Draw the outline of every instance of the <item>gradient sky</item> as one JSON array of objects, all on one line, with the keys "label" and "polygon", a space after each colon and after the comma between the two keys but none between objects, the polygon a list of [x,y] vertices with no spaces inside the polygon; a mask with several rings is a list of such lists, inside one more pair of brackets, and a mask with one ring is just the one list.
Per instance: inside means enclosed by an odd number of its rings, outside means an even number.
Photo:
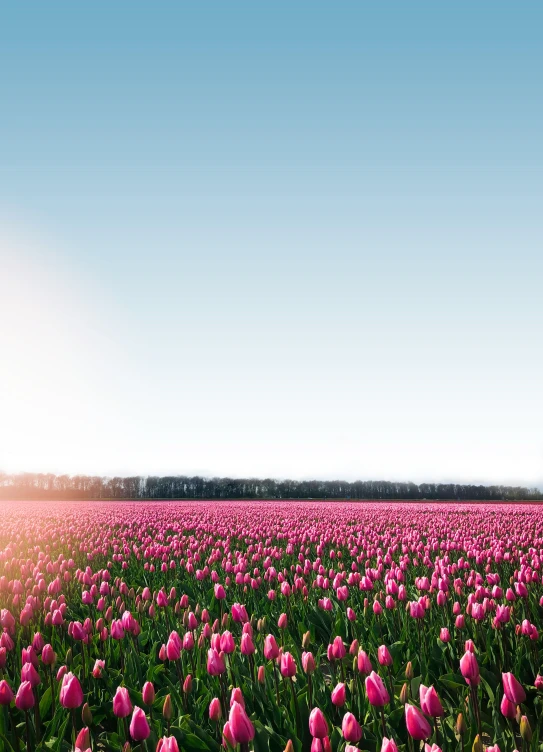
[{"label": "gradient sky", "polygon": [[0,470],[107,474],[162,473],[500,482],[543,485],[543,59],[541,3],[234,3],[181,3],[50,3],[33,5],[5,4],[0,12]]}]

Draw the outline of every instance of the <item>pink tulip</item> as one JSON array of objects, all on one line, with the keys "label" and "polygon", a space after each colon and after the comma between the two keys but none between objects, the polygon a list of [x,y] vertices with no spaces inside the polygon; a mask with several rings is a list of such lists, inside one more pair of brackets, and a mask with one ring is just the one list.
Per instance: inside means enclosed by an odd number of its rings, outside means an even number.
[{"label": "pink tulip", "polygon": [[444,711],[436,691],[433,686],[427,687],[421,684],[419,688],[421,708],[425,714],[434,718],[444,716]]},{"label": "pink tulip", "polygon": [[424,740],[429,738],[432,734],[432,730],[430,725],[422,713],[414,706],[410,704],[405,704],[405,715],[407,730],[411,737],[416,740]]},{"label": "pink tulip", "polygon": [[313,708],[309,717],[309,729],[312,736],[319,739],[322,739],[328,736],[328,726],[325,718],[322,712],[319,708]]},{"label": "pink tulip", "polygon": [[246,744],[254,738],[255,732],[254,726],[247,715],[245,710],[240,703],[234,702],[230,709],[229,718],[229,724],[231,733],[237,744]]},{"label": "pink tulip", "polygon": [[0,682],[0,706],[10,705],[14,698],[13,692],[7,680],[3,679]]},{"label": "pink tulip", "polygon": [[342,639],[340,636],[336,636],[332,643],[332,655],[335,660],[342,660],[346,655],[346,649]]},{"label": "pink tulip", "polygon": [[90,732],[88,727],[83,727],[79,732],[76,738],[75,745],[75,749],[86,750],[90,748]]},{"label": "pink tulip", "polygon": [[226,667],[224,659],[223,654],[212,648],[208,649],[207,669],[208,673],[212,676],[218,676],[226,671]]},{"label": "pink tulip", "polygon": [[511,672],[506,673],[502,673],[502,681],[505,695],[509,701],[515,705],[518,705],[524,702],[526,698],[525,690]]},{"label": "pink tulip", "polygon": [[474,654],[468,650],[463,656],[460,661],[460,670],[467,683],[476,686],[479,684],[480,680],[478,663]]},{"label": "pink tulip", "polygon": [[180,659],[182,645],[170,636],[166,645],[166,656],[169,661],[176,661]]},{"label": "pink tulip", "polygon": [[372,665],[370,660],[366,652],[362,650],[358,653],[357,658],[357,666],[359,673],[365,676],[371,674],[372,670]]},{"label": "pink tulip", "polygon": [[27,711],[33,707],[35,702],[32,686],[29,681],[23,681],[20,685],[15,698],[16,707],[20,710]]},{"label": "pink tulip", "polygon": [[264,643],[264,655],[267,660],[275,660],[279,655],[279,648],[275,639],[275,637],[270,634],[266,636]]},{"label": "pink tulip", "polygon": [[241,653],[244,655],[250,655],[254,654],[255,650],[255,646],[254,646],[252,638],[250,634],[243,634],[241,640]]},{"label": "pink tulip", "polygon": [[233,703],[238,702],[245,709],[245,703],[242,691],[238,686],[232,689],[230,700],[230,707],[232,707]]},{"label": "pink tulip", "polygon": [[381,752],[398,752],[397,746],[395,742],[392,738],[383,737],[382,741]]},{"label": "pink tulip", "polygon": [[149,707],[149,706],[153,705],[155,698],[155,690],[152,682],[147,681],[144,685],[142,691],[142,699],[144,704]]},{"label": "pink tulip", "polygon": [[69,672],[63,676],[59,699],[60,704],[67,709],[75,709],[83,704],[83,692],[79,680],[73,673]]},{"label": "pink tulip", "polygon": [[101,678],[102,674],[103,669],[104,671],[105,665],[105,661],[100,659],[96,659],[93,669],[92,674],[94,678]]},{"label": "pink tulip", "polygon": [[143,741],[149,737],[150,733],[150,728],[144,711],[140,708],[136,706],[134,708],[129,728],[131,737],[137,742]]},{"label": "pink tulip", "polygon": [[176,738],[173,736],[168,737],[164,736],[159,741],[157,745],[156,752],[179,752],[179,749]]},{"label": "pink tulip", "polygon": [[306,674],[311,674],[316,670],[315,661],[312,652],[302,652],[302,668]]},{"label": "pink tulip", "polygon": [[500,709],[503,716],[511,720],[516,718],[516,705],[509,700],[504,693],[500,705]]},{"label": "pink tulip", "polygon": [[366,677],[365,684],[366,694],[371,705],[377,707],[381,707],[387,704],[390,700],[389,694],[380,676],[373,671]]},{"label": "pink tulip", "polygon": [[341,707],[345,704],[346,698],[346,688],[344,683],[338,683],[332,692],[331,696],[331,700],[333,704],[337,707]]},{"label": "pink tulip", "polygon": [[296,672],[296,664],[294,658],[289,652],[285,652],[281,654],[280,665],[280,670],[283,677],[291,677],[295,676]]},{"label": "pink tulip", "polygon": [[22,665],[21,674],[21,681],[28,681],[34,687],[38,686],[41,682],[41,678],[39,674],[32,663],[26,663]]},{"label": "pink tulip", "polygon": [[223,653],[227,654],[232,654],[235,650],[235,642],[233,637],[231,633],[227,630],[223,632],[220,638],[220,649]]},{"label": "pink tulip", "polygon": [[122,687],[118,687],[113,699],[113,712],[116,717],[123,718],[128,716],[132,711],[132,705],[127,688]]},{"label": "pink tulip", "polygon": [[224,725],[222,730],[223,742],[223,747],[227,748],[227,744],[228,745],[235,748],[237,746],[237,742],[231,730],[229,720]]},{"label": "pink tulip", "polygon": [[211,701],[209,707],[209,716],[210,720],[214,722],[218,722],[222,716],[222,712],[220,703],[219,699],[215,697]]},{"label": "pink tulip", "polygon": [[391,655],[388,649],[385,645],[381,645],[378,649],[378,661],[381,666],[390,666],[394,663]]},{"label": "pink tulip", "polygon": [[344,739],[348,742],[353,742],[357,743],[362,737],[362,729],[356,718],[351,712],[347,712],[344,716],[342,722],[342,732]]},{"label": "pink tulip", "polygon": [[443,626],[440,630],[440,635],[439,637],[442,642],[446,643],[450,642],[451,638],[448,628],[444,627]]},{"label": "pink tulip", "polygon": [[51,645],[49,644],[44,645],[42,650],[41,657],[43,664],[47,666],[52,666],[55,664],[57,657]]}]

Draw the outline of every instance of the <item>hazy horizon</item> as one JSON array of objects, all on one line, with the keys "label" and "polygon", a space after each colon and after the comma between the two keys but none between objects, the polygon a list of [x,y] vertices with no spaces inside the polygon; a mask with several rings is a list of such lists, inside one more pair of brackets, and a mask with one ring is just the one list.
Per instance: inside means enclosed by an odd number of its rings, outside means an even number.
[{"label": "hazy horizon", "polygon": [[422,2],[389,8],[350,3],[334,8],[318,2],[258,7],[243,2],[203,9],[173,5],[150,9],[138,3],[83,7],[61,2],[31,9],[5,7],[0,28],[4,118],[0,122],[0,471],[107,475],[187,475],[501,484],[543,487],[543,349],[542,83],[541,4],[444,7]]},{"label": "hazy horizon", "polygon": [[383,477],[362,477],[354,476],[350,478],[323,475],[315,476],[302,476],[294,478],[289,476],[258,476],[250,475],[244,476],[222,475],[216,475],[212,473],[195,473],[175,471],[161,474],[141,472],[130,475],[118,474],[94,473],[81,473],[77,472],[67,473],[58,472],[53,474],[47,471],[35,473],[29,470],[19,471],[8,473],[0,467],[0,478],[3,472],[7,476],[28,475],[36,475],[36,474],[74,477],[83,476],[87,477],[108,478],[118,477],[122,478],[135,477],[146,478],[155,477],[199,477],[209,480],[216,478],[237,480],[245,477],[251,480],[271,480],[279,482],[291,481],[302,482],[316,481],[321,482],[344,482],[348,483],[365,482],[385,482],[403,484],[413,483],[418,486],[425,483],[492,486],[525,486],[543,491],[543,482],[530,484],[516,484],[496,483],[475,480],[469,481],[458,479],[422,479]]}]

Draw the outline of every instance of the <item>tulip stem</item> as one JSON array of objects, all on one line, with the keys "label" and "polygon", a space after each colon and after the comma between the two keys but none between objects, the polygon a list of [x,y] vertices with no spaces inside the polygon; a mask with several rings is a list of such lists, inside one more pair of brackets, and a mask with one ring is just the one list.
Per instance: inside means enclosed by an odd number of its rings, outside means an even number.
[{"label": "tulip stem", "polygon": [[390,665],[388,666],[387,666],[391,692],[390,695],[390,700],[391,710],[395,709],[394,708],[394,687]]},{"label": "tulip stem", "polygon": [[175,660],[174,662],[175,666],[178,676],[181,688],[182,687],[183,687],[184,680],[181,665],[181,661],[179,660]]},{"label": "tulip stem", "polygon": [[54,718],[55,712],[55,695],[53,681],[53,676],[52,667],[53,666],[49,665],[49,670],[50,688],[51,692],[52,708],[52,715]]},{"label": "tulip stem", "polygon": [[14,749],[19,750],[20,747],[19,742],[16,725],[16,721],[14,717],[13,712],[11,704],[8,709],[11,725],[12,732],[14,743]]},{"label": "tulip stem", "polygon": [[293,698],[295,709],[297,729],[298,734],[300,739],[302,736],[301,719],[299,707],[297,698],[292,677],[290,677],[290,682]]},{"label": "tulip stem", "polygon": [[28,710],[25,710],[26,732],[26,740],[27,752],[30,752],[31,748],[30,741],[30,728],[29,715]]},{"label": "tulip stem", "polygon": [[385,722],[384,709],[382,705],[381,708],[381,715],[382,729],[383,737],[386,737],[386,727]]},{"label": "tulip stem", "polygon": [[273,669],[275,684],[276,690],[276,694],[277,706],[280,707],[279,696],[279,687],[277,673],[277,668],[275,663],[274,661],[274,665]]},{"label": "tulip stem", "polygon": [[36,739],[38,738],[40,731],[40,724],[41,726],[39,707],[39,700],[37,686],[34,689],[35,698],[34,713],[34,723],[35,727]]},{"label": "tulip stem", "polygon": [[223,709],[223,716],[226,717],[227,713],[227,707],[226,690],[224,674],[219,675],[219,680],[221,691],[221,697]]},{"label": "tulip stem", "polygon": [[478,703],[477,692],[477,688],[471,684],[470,691],[472,696],[473,708],[475,719],[477,724],[478,732],[479,736],[481,736],[481,722]]}]

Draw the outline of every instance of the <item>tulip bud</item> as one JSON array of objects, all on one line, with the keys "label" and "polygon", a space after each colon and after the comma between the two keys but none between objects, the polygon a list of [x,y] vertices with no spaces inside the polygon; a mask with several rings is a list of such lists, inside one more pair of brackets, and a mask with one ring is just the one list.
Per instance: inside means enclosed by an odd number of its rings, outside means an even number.
[{"label": "tulip bud", "polygon": [[84,726],[88,727],[92,725],[93,718],[91,710],[88,703],[86,701],[83,706],[81,715]]},{"label": "tulip bud", "polygon": [[211,701],[209,707],[209,714],[210,720],[215,721],[213,722],[218,722],[221,717],[222,713],[221,707],[219,699],[215,697]]},{"label": "tulip bud", "polygon": [[65,664],[69,667],[71,666],[73,657],[72,650],[73,649],[69,648],[66,653],[65,662]]},{"label": "tulip bud", "polygon": [[171,697],[169,693],[164,700],[163,709],[163,717],[168,721],[172,719],[173,713],[173,709]]},{"label": "tulip bud", "polygon": [[405,676],[409,681],[413,679],[414,677],[414,672],[413,668],[412,663],[410,660],[407,664],[405,672]]},{"label": "tulip bud", "polygon": [[401,690],[400,695],[400,701],[402,705],[406,704],[408,700],[408,684],[404,683]]},{"label": "tulip bud", "polygon": [[484,748],[479,735],[476,735],[475,739],[474,740],[472,748],[472,752],[484,752]]},{"label": "tulip bud", "polygon": [[[310,631],[306,631],[303,636],[302,641],[302,648],[306,649],[310,644],[311,640],[311,636]],[[289,741],[292,746],[292,743],[289,739]],[[287,746],[288,748],[288,743]]]},{"label": "tulip bud", "polygon": [[258,669],[258,681],[261,685],[265,683],[265,667],[261,664]]},{"label": "tulip bud", "polygon": [[88,749],[90,746],[90,733],[88,727],[83,727],[85,728],[81,729],[76,738],[75,745],[76,749]]},{"label": "tulip bud", "polygon": [[142,700],[145,705],[150,706],[154,703],[155,697],[155,690],[153,684],[148,681],[144,685],[142,691]]},{"label": "tulip bud", "polygon": [[294,747],[292,741],[289,739],[287,742],[284,752],[294,752]]},{"label": "tulip bud", "polygon": [[466,735],[467,729],[466,723],[462,713],[459,713],[457,718],[456,725],[456,731],[457,735],[462,736]]},{"label": "tulip bud", "polygon": [[520,733],[523,741],[529,743],[532,738],[532,730],[527,716],[523,715],[520,721]]}]

